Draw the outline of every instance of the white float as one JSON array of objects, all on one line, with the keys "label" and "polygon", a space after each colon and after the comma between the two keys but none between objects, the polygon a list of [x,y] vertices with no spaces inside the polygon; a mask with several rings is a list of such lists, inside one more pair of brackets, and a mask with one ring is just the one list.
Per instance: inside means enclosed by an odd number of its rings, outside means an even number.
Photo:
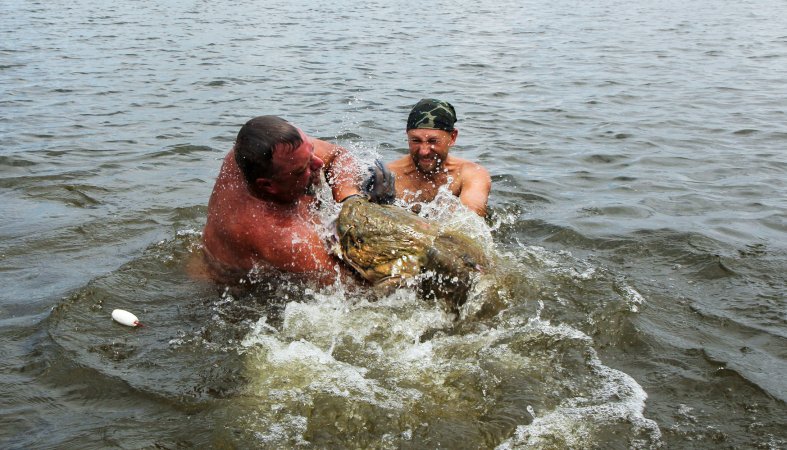
[{"label": "white float", "polygon": [[124,310],[120,309],[116,309],[112,311],[112,319],[123,325],[129,326],[133,327],[142,326],[138,319],[134,314]]}]

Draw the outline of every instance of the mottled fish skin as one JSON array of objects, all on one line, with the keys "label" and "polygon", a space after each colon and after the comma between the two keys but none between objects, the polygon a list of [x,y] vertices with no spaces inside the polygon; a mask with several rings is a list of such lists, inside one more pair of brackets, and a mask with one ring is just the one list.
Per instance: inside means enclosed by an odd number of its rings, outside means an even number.
[{"label": "mottled fish skin", "polygon": [[345,201],[336,223],[338,240],[342,258],[364,278],[375,285],[396,285],[400,282],[426,272],[432,274],[420,285],[424,294],[447,300],[454,306],[460,306],[466,299],[466,293],[472,283],[473,275],[484,270],[488,263],[484,250],[476,241],[459,233],[442,231],[438,224],[397,206],[374,204],[360,197]]}]

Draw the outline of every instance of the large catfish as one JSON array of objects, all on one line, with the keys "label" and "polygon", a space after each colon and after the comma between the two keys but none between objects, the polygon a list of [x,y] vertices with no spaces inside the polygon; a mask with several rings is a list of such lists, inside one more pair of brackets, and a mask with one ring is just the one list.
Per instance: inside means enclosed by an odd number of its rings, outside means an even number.
[{"label": "large catfish", "polygon": [[397,286],[409,279],[417,278],[420,288],[425,295],[447,300],[453,309],[464,303],[475,276],[487,268],[488,260],[482,247],[471,238],[456,231],[443,231],[438,223],[418,216],[401,207],[372,203],[361,197],[345,200],[337,221],[337,234],[341,257],[365,279],[377,286]]}]

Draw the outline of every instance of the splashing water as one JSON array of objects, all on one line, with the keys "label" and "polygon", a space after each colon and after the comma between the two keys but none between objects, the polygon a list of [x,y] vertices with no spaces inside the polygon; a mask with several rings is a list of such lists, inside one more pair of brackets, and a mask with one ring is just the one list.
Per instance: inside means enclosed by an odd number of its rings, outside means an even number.
[{"label": "splashing water", "polygon": [[308,293],[308,299],[286,304],[280,328],[270,327],[262,317],[240,343],[246,362],[246,377],[250,380],[243,394],[255,400],[250,412],[230,425],[267,444],[284,445],[341,443],[351,445],[393,448],[404,446],[491,447],[512,448],[561,443],[571,448],[607,442],[622,430],[629,445],[646,447],[660,442],[658,426],[642,416],[646,395],[630,376],[605,366],[595,354],[591,337],[566,324],[555,325],[538,317],[526,318],[503,311],[489,321],[458,322],[440,309],[404,289],[375,303],[358,299],[338,285],[327,291]]},{"label": "splashing water", "polygon": [[[643,416],[646,394],[629,375],[606,366],[596,352],[598,331],[618,328],[646,300],[619,276],[565,252],[554,252],[516,242],[496,243],[492,231],[508,219],[501,216],[491,226],[474,214],[457,205],[457,199],[446,190],[420,210],[447,228],[471,235],[495,258],[494,272],[477,277],[465,304],[455,315],[437,301],[422,298],[412,282],[383,297],[372,293],[367,285],[340,282],[322,289],[292,275],[264,273],[261,269],[243,289],[182,291],[192,281],[182,278],[181,268],[199,249],[200,233],[189,231],[150,247],[143,258],[89,284],[53,311],[51,334],[68,359],[113,379],[119,378],[142,394],[208,405],[194,415],[213,431],[207,442],[240,447],[295,447],[430,448],[659,447],[661,440],[659,426]],[[147,330],[118,343],[115,330],[105,328],[103,312],[116,306],[124,296],[146,315]],[[329,224],[338,212],[325,185],[318,193],[324,206],[318,213],[323,224]],[[334,232],[328,225],[323,228],[326,239]]]},{"label": "splashing water", "polygon": [[[186,284],[179,269],[198,247],[199,233],[181,233],[174,240],[154,244],[144,257],[106,277],[99,278],[58,307],[51,320],[51,334],[69,360],[132,385],[142,394],[209,404],[194,417],[213,431],[209,442],[240,446],[291,447],[296,446],[390,448],[484,448],[622,446],[647,448],[660,445],[659,428],[642,415],[646,395],[630,376],[604,365],[596,352],[596,331],[616,327],[642,297],[613,274],[566,254],[517,244],[492,249],[500,259],[494,276],[479,279],[458,316],[406,286],[378,299],[366,286],[340,283],[321,288],[285,274],[260,274],[253,285],[240,290],[182,292]],[[105,310],[115,308],[125,294],[143,314],[150,327],[119,343],[116,330],[105,327]]]}]

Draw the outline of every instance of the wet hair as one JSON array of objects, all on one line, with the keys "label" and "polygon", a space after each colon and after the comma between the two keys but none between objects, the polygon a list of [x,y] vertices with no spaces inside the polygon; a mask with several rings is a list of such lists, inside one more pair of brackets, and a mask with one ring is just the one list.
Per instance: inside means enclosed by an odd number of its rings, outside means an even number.
[{"label": "wet hair", "polygon": [[297,128],[279,117],[267,115],[255,117],[244,124],[238,133],[235,144],[235,160],[248,183],[252,184],[258,178],[271,176],[271,163],[274,148],[279,145],[292,149],[299,147],[303,141]]}]

